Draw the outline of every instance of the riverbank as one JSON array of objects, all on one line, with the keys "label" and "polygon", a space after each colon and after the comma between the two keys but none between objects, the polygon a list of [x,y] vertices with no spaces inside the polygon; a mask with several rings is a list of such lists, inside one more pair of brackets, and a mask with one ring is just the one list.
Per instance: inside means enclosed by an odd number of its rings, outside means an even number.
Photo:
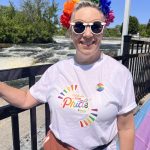
[{"label": "riverbank", "polygon": [[14,44],[4,43],[0,43],[0,48],[7,48],[12,46]]}]

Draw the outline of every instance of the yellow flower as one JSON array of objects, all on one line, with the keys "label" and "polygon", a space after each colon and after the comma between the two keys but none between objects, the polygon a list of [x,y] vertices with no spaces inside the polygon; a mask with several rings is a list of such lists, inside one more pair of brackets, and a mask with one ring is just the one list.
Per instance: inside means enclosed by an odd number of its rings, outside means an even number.
[{"label": "yellow flower", "polygon": [[75,3],[77,3],[81,0],[71,0]]}]

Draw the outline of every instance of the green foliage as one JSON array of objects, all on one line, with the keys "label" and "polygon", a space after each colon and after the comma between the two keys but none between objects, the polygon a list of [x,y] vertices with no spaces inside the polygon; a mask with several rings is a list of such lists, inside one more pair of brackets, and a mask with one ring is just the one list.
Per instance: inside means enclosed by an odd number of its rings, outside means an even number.
[{"label": "green foliage", "polygon": [[130,16],[129,21],[129,29],[128,33],[131,34],[137,34],[139,30],[139,23],[137,18],[133,16]]},{"label": "green foliage", "polygon": [[51,42],[53,41],[52,36],[58,31],[57,26],[58,22],[56,13],[57,11],[57,5],[50,5],[48,0],[24,0],[22,4],[22,8],[19,11],[15,9],[14,5],[10,1],[10,6],[0,6],[0,43],[44,43]]},{"label": "green foliage", "polygon": [[109,28],[105,29],[104,36],[107,37],[120,37],[121,35],[120,30],[120,26],[116,26],[115,28]]},{"label": "green foliage", "polygon": [[[58,18],[57,13],[58,9],[58,5],[54,2],[50,5],[50,4],[49,0],[23,0],[22,3],[20,10],[16,9],[12,2],[10,2],[10,5],[6,7],[7,6],[0,6],[0,43],[43,43],[52,42],[53,40],[52,38],[54,34],[61,35],[66,35],[67,30],[64,28],[60,27]],[[150,20],[149,20],[147,25],[139,24],[137,18],[135,17],[130,16],[129,31],[130,34],[135,34],[139,32],[140,36],[149,37],[150,37]],[[109,28],[105,30],[104,36],[111,37],[120,37],[122,32],[122,25],[118,25],[114,28]]]},{"label": "green foliage", "polygon": [[[132,16],[130,16],[129,19],[129,23],[128,34],[132,34],[130,35],[134,34],[137,34],[139,31],[139,23],[137,18]],[[123,23],[119,26],[118,27],[120,28],[118,28],[121,34],[122,34],[123,27]]]},{"label": "green foliage", "polygon": [[150,19],[149,19],[146,29],[147,36],[150,37]]},{"label": "green foliage", "polygon": [[61,26],[56,34],[59,35],[65,36],[67,33],[67,29],[62,27]]},{"label": "green foliage", "polygon": [[146,25],[144,24],[140,24],[139,27],[139,32],[140,36],[145,37],[147,37],[146,29]]},{"label": "green foliage", "polygon": [[[143,37],[150,37],[150,19],[147,25],[145,24],[139,24],[138,19],[135,17],[130,16],[129,23],[129,29],[128,33],[132,35],[133,34],[137,34],[138,32],[140,36]],[[123,23],[122,24],[120,27],[120,33],[122,33]]]},{"label": "green foliage", "polygon": [[97,4],[99,3],[99,0],[90,0],[93,2]]}]

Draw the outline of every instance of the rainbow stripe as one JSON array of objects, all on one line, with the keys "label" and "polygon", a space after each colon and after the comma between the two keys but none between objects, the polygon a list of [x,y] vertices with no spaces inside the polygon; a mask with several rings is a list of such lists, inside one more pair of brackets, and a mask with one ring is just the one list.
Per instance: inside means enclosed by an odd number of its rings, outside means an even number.
[{"label": "rainbow stripe", "polygon": [[80,127],[84,127],[88,126],[94,122],[96,120],[97,116],[98,109],[91,109],[91,112],[88,117],[81,121],[80,122]]},{"label": "rainbow stripe", "polygon": [[97,91],[101,92],[102,91],[104,90],[104,85],[102,83],[98,83],[96,87]]},{"label": "rainbow stripe", "polygon": [[64,99],[65,96],[69,93],[73,91],[76,91],[77,89],[77,85],[72,85],[68,87],[66,87],[63,91],[63,93],[62,91],[58,97],[60,99]]}]

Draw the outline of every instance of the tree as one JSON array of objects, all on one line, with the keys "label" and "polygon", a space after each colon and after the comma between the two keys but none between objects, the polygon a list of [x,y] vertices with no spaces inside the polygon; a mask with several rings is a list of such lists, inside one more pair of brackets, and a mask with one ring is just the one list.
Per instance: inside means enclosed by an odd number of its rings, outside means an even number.
[{"label": "tree", "polygon": [[34,16],[34,8],[33,4],[31,0],[23,0],[22,5],[22,10],[25,15],[27,20],[26,21],[30,22],[34,22],[35,21]]},{"label": "tree", "polygon": [[147,36],[150,37],[150,19],[149,19],[146,29]]},{"label": "tree", "polygon": [[104,31],[104,36],[107,37],[120,37],[121,35],[119,30],[118,27],[114,27],[116,28],[106,28],[105,33]]},{"label": "tree", "polygon": [[[139,31],[139,23],[137,18],[133,16],[130,16],[129,19],[129,23],[128,34],[132,34],[130,35],[134,34],[137,34]],[[123,24],[122,22],[120,29],[121,35],[122,33],[123,28]]]},{"label": "tree", "polygon": [[15,16],[16,12],[15,7],[13,3],[14,2],[9,1],[10,6],[8,7],[9,9],[8,8],[9,12],[9,16],[11,19]]},{"label": "tree", "polygon": [[28,43],[39,42],[37,43],[44,42],[42,43],[52,42],[53,40],[52,38],[55,33],[57,33],[57,29],[58,19],[56,14],[57,10],[57,4],[53,5],[53,3],[51,6],[49,0],[23,0],[21,9],[19,11],[15,9],[14,5],[10,1],[10,6],[0,6],[0,42],[3,43]]},{"label": "tree", "polygon": [[146,29],[146,24],[140,24],[139,27],[139,35],[143,37],[146,37],[147,36]]},{"label": "tree", "polygon": [[129,19],[129,29],[128,33],[131,34],[137,34],[139,30],[139,23],[137,18],[133,16],[130,16]]}]

